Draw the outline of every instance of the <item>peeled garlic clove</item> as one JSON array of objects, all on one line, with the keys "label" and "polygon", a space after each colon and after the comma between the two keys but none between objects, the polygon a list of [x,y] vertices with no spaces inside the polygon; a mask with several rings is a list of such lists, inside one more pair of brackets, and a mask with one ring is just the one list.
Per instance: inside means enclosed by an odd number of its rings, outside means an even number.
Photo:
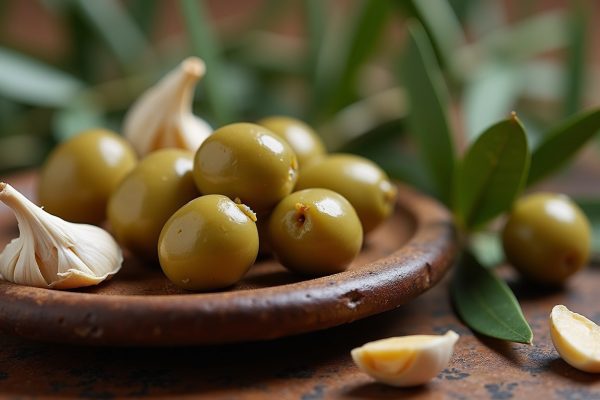
[{"label": "peeled garlic clove", "polygon": [[390,338],[367,343],[361,347],[352,350],[351,355],[356,365],[363,371],[378,381],[389,385],[401,387],[414,386],[424,384],[439,374],[448,364],[453,353],[453,348],[459,337],[454,331],[449,331],[444,335],[416,335]]},{"label": "peeled garlic clove", "polygon": [[192,110],[193,91],[197,82],[205,73],[205,64],[200,58],[192,57],[186,59],[175,69],[162,78],[159,82],[149,89],[135,102],[126,115],[124,122],[124,135],[132,144],[141,157],[157,149],[171,147],[179,148],[196,151],[205,138],[212,132],[212,128],[203,120],[193,115]]},{"label": "peeled garlic clove", "polygon": [[10,242],[0,254],[0,278],[14,283],[45,288],[68,289],[98,284],[118,272],[121,267],[123,259],[121,250],[112,236],[102,229],[92,225],[70,223],[48,213],[30,201],[11,186],[5,183],[0,183],[0,200],[12,209],[17,219],[20,236]]},{"label": "peeled garlic clove", "polygon": [[582,371],[594,373],[600,373],[600,327],[592,321],[581,315],[573,312],[563,305],[556,305],[552,310],[550,317],[550,329],[552,341],[556,350],[563,359],[572,366]]}]

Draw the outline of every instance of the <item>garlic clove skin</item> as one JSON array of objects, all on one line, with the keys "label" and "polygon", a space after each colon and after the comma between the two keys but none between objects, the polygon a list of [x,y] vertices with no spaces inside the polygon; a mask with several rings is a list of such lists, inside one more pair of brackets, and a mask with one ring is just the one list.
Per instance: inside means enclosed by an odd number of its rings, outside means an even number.
[{"label": "garlic clove skin", "polygon": [[18,284],[43,288],[68,289],[94,285],[110,278],[120,270],[123,260],[121,249],[109,233],[98,227],[91,225],[70,223],[48,213],[34,204],[11,186],[5,183],[0,183],[0,200],[12,209],[17,219],[20,236],[10,242],[0,254],[0,278]]},{"label": "garlic clove skin", "polygon": [[186,59],[175,69],[169,73],[153,86],[143,93],[130,109],[124,119],[124,135],[129,140],[140,156],[144,156],[156,149],[172,147],[185,149],[195,152],[203,141],[213,132],[209,124],[192,113],[193,92],[197,82],[205,73],[205,64],[200,58],[191,57]]},{"label": "garlic clove skin", "polygon": [[555,348],[563,360],[575,368],[585,372],[594,373],[600,373],[600,327],[592,321],[581,315],[573,312],[563,305],[556,305],[552,310],[550,316],[550,328],[551,338]]},{"label": "garlic clove skin", "polygon": [[438,375],[448,364],[453,353],[454,346],[459,338],[458,334],[453,331],[449,331],[444,335],[417,335],[389,338],[367,343],[361,347],[353,349],[351,354],[356,366],[379,382],[398,387],[407,387],[421,385],[426,383]]}]

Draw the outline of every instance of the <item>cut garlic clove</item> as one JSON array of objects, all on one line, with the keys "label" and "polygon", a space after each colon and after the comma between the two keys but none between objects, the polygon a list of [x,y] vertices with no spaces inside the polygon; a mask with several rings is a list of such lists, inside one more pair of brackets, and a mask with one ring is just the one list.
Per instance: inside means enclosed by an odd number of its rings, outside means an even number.
[{"label": "cut garlic clove", "polygon": [[200,59],[193,56],[183,61],[179,66],[164,77],[156,84],[145,92],[132,106],[125,117],[124,124],[124,135],[132,144],[141,157],[157,149],[171,147],[186,149],[192,151],[196,151],[204,140],[212,132],[212,128],[203,120],[192,114],[193,93],[196,83],[205,73],[205,63]]},{"label": "cut garlic clove", "polygon": [[453,353],[453,348],[459,337],[454,331],[449,331],[444,335],[416,335],[390,338],[367,343],[361,347],[352,350],[351,355],[356,365],[363,371],[378,381],[389,385],[401,387],[413,386],[425,384],[440,373],[448,364]]},{"label": "cut garlic clove", "polygon": [[0,200],[12,209],[17,219],[20,236],[10,242],[0,254],[0,278],[18,284],[47,288],[68,289],[98,284],[118,272],[121,267],[123,259],[121,250],[112,236],[102,229],[92,225],[70,223],[48,213],[34,204],[11,186],[5,183],[0,183]]},{"label": "cut garlic clove", "polygon": [[556,305],[552,310],[550,317],[550,329],[552,341],[556,350],[564,361],[576,368],[585,372],[600,373],[600,327],[592,321],[581,315],[573,312],[563,305]]}]

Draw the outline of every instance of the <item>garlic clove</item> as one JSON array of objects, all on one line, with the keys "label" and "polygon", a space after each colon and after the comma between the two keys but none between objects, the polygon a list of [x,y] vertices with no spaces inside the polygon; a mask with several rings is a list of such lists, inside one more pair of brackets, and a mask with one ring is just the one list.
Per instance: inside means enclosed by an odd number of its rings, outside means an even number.
[{"label": "garlic clove", "polygon": [[121,249],[109,233],[98,227],[91,225],[70,223],[48,213],[34,204],[11,186],[5,183],[0,183],[0,200],[12,209],[17,219],[20,236],[10,242],[0,254],[0,278],[18,284],[47,288],[68,289],[97,284],[113,276],[121,267],[123,259]]},{"label": "garlic clove", "polygon": [[424,384],[438,375],[448,364],[453,353],[453,348],[459,337],[454,331],[449,331],[444,335],[417,335],[389,338],[367,343],[360,347],[352,350],[351,355],[356,365],[363,371],[378,381],[389,385],[401,387],[414,386]]},{"label": "garlic clove", "polygon": [[157,149],[171,147],[186,149],[192,151],[196,151],[205,138],[212,132],[212,128],[203,120],[192,114],[193,93],[196,83],[205,73],[205,64],[200,58],[191,57],[186,59],[177,67],[144,93],[131,107],[124,119],[124,135],[132,144],[141,157]]},{"label": "garlic clove", "polygon": [[587,372],[596,373],[600,373],[600,327],[592,321],[581,315],[573,312],[563,305],[556,305],[552,310],[550,316],[550,326],[551,338],[555,348],[563,360],[575,368]]}]

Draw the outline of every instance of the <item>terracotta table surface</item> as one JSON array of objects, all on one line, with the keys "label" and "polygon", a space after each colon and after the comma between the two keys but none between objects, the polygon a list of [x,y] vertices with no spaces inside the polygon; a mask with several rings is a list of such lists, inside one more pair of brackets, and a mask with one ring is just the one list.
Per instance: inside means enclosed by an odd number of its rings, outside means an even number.
[{"label": "terracotta table surface", "polygon": [[[410,303],[393,311],[333,329],[269,342],[193,348],[93,348],[31,342],[20,338],[0,334],[0,394],[16,397],[75,397],[94,398],[186,396],[196,398],[259,399],[356,399],[363,398],[466,399],[477,398],[498,400],[511,398],[548,399],[600,399],[600,376],[579,372],[563,362],[553,348],[549,335],[547,319],[552,306],[561,303],[600,322],[600,307],[598,292],[600,285],[600,267],[592,266],[572,280],[564,290],[546,291],[524,286],[515,279],[511,282],[535,333],[534,346],[511,344],[473,335],[453,314],[448,297],[447,280]],[[461,335],[450,365],[428,385],[413,389],[396,389],[375,383],[353,365],[348,351],[365,342],[390,336],[420,333],[442,333],[451,328]]]},{"label": "terracotta table surface", "polygon": [[[437,286],[409,303],[392,311],[329,330],[265,342],[206,347],[178,348],[97,348],[34,342],[0,333],[0,397],[21,398],[115,398],[170,397],[245,399],[392,399],[399,398],[422,399],[566,399],[600,399],[600,374],[587,374],[574,369],[562,361],[554,349],[549,336],[548,315],[554,304],[562,304],[600,323],[600,265],[592,265],[573,279],[564,289],[552,291],[526,286],[508,269],[504,270],[534,331],[534,346],[513,344],[473,335],[454,315],[449,299],[447,277]],[[445,333],[449,328],[461,335],[450,364],[441,374],[427,385],[411,389],[397,389],[378,384],[354,367],[349,350],[366,342],[391,336],[424,333]]]}]

